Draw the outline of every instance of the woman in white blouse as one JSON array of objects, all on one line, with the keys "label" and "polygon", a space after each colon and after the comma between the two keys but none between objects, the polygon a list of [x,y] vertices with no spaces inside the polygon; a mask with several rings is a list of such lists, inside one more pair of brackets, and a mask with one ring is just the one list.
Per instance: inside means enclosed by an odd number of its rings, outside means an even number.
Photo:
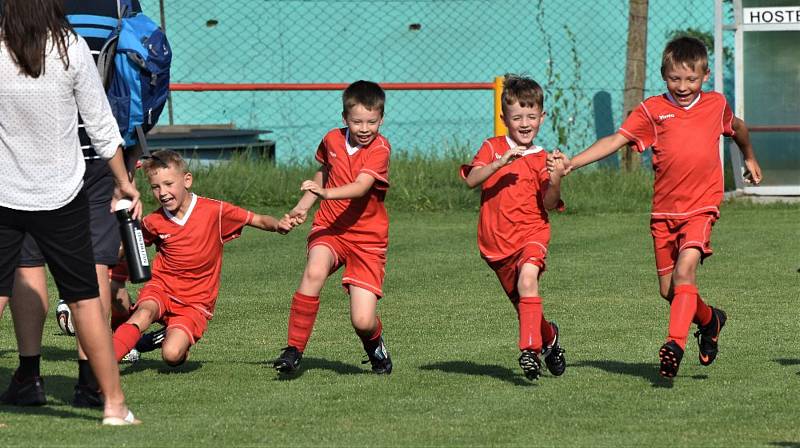
[{"label": "woman in white blouse", "polygon": [[[29,232],[37,241],[51,270],[61,297],[69,303],[79,341],[86,352],[105,399],[103,423],[113,425],[139,423],[127,407],[120,383],[118,366],[114,359],[110,329],[101,309],[90,236],[88,202],[82,188],[85,165],[78,138],[78,112],[82,116],[86,130],[98,154],[107,159],[117,186],[115,197],[129,197],[133,203],[133,214],[138,218],[141,214],[139,194],[128,178],[122,157],[122,140],[109,106],[92,57],[84,40],[75,34],[64,16],[60,0],[5,0],[0,18],[0,298],[9,297],[24,235]],[[17,389],[36,386],[20,382]]]}]

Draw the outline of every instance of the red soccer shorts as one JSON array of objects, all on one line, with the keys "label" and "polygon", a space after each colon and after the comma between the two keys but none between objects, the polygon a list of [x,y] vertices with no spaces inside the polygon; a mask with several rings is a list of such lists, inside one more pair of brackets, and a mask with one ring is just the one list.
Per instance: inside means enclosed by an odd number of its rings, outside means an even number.
[{"label": "red soccer shorts", "polygon": [[529,263],[539,267],[539,277],[545,271],[546,267],[547,242],[530,241],[518,251],[510,256],[497,261],[486,261],[495,272],[500,282],[502,287],[509,298],[513,301],[519,300],[519,293],[517,289],[517,284],[520,270],[524,264]]},{"label": "red soccer shorts", "polygon": [[717,218],[714,214],[697,214],[686,219],[651,219],[651,233],[653,237],[657,272],[659,276],[670,274],[673,270],[679,254],[683,249],[695,247],[701,251],[701,261],[713,254],[710,239],[712,228]]},{"label": "red soccer shorts", "polygon": [[335,261],[330,273],[336,272],[343,264],[345,266],[342,279],[342,285],[349,293],[349,285],[359,287],[375,293],[378,298],[382,297],[382,285],[385,277],[386,247],[376,245],[372,246],[356,244],[347,240],[342,234],[335,234],[328,228],[313,229],[308,238],[308,251],[317,246],[325,246],[333,253]]},{"label": "red soccer shorts", "polygon": [[134,307],[134,309],[139,307],[143,302],[152,301],[158,305],[159,313],[157,320],[165,324],[168,329],[175,328],[184,331],[189,337],[193,345],[200,340],[207,328],[209,318],[206,313],[195,307],[181,303],[176,300],[171,298],[164,290],[157,286],[148,283],[139,291],[139,298]]}]

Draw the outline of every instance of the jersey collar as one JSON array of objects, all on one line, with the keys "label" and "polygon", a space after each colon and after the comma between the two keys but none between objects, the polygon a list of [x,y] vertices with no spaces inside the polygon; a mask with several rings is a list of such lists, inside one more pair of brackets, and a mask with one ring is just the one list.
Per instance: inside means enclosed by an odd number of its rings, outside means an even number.
[{"label": "jersey collar", "polygon": [[349,128],[347,128],[345,137],[346,149],[347,153],[351,156],[355,154],[358,150],[362,148],[362,145],[352,146],[350,143],[349,139],[350,135]]},{"label": "jersey collar", "polygon": [[179,219],[174,215],[170,212],[164,208],[164,212],[168,219],[177,224],[183,227],[188,220],[195,206],[197,201],[197,197],[194,193],[190,193],[192,198],[190,205],[187,211],[182,219]]},{"label": "jersey collar", "polygon": [[[522,156],[524,156],[537,153],[543,151],[544,149],[543,147],[534,145],[523,151]],[[510,149],[515,147],[518,146],[510,137],[506,136],[506,141]]]},{"label": "jersey collar", "polygon": [[699,102],[702,95],[702,92],[700,92],[693,102],[689,105],[685,107],[679,105],[670,92],[666,93],[667,98],[670,102],[676,106],[686,110],[688,110],[693,107],[693,106]]}]

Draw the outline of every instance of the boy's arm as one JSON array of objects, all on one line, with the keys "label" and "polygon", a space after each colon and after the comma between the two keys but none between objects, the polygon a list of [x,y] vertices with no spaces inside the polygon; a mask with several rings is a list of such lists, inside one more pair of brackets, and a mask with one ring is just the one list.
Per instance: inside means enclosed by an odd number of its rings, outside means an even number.
[{"label": "boy's arm", "polygon": [[334,188],[324,188],[317,182],[309,180],[303,182],[301,189],[322,199],[329,200],[353,199],[363,197],[370,189],[373,185],[376,179],[372,175],[362,172],[357,177],[355,181],[349,184]]},{"label": "boy's arm", "polygon": [[507,150],[500,159],[497,159],[488,165],[478,166],[471,168],[468,174],[464,179],[465,182],[470,189],[480,185],[494,173],[504,166],[512,162],[521,156],[525,149],[526,148],[517,147]]},{"label": "boy's arm", "polygon": [[257,228],[262,230],[276,232],[283,234],[288,233],[292,227],[288,215],[284,216],[283,219],[279,220],[269,215],[263,215],[254,213],[253,217],[248,226]]},{"label": "boy's arm", "polygon": [[553,171],[556,159],[560,159],[563,163],[564,171],[565,175],[573,170],[602,159],[614,153],[621,147],[629,143],[630,139],[618,132],[611,135],[601,138],[585,150],[570,159],[562,153],[555,154],[551,157],[549,157],[547,162],[548,170]]},{"label": "boy's arm", "polygon": [[756,159],[752,146],[748,130],[744,121],[734,116],[732,127],[734,131],[733,139],[736,143],[743,157],[746,170],[743,175],[746,182],[758,185],[762,179],[762,175],[760,167]]},{"label": "boy's arm", "polygon": [[[293,209],[287,215],[294,221],[296,225],[302,224],[307,218],[308,211],[309,211],[316,201],[317,196],[311,192],[306,191]],[[327,177],[327,166],[322,166],[315,174],[312,181],[320,185],[324,185]]]},{"label": "boy's arm", "polygon": [[[543,197],[543,204],[546,210],[550,210],[558,208],[561,203],[561,197],[560,190],[561,180],[564,174],[564,166],[563,159],[559,158],[556,158],[553,171],[549,173],[549,181]],[[557,149],[554,154],[556,157],[561,153]]]}]

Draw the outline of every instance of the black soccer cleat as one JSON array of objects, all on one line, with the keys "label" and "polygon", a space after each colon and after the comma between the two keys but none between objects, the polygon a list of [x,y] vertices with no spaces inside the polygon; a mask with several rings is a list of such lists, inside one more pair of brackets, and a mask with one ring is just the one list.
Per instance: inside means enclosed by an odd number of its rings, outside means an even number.
[{"label": "black soccer cleat", "polygon": [[566,361],[564,356],[565,350],[559,346],[559,339],[560,335],[558,325],[554,322],[550,322],[551,325],[555,333],[555,336],[551,344],[544,347],[542,354],[546,366],[548,370],[552,375],[557,376],[563,375],[566,369]]},{"label": "black soccer cleat", "polygon": [[74,394],[72,404],[73,407],[88,408],[96,408],[104,406],[104,398],[102,394],[98,389],[85,385],[77,384],[74,389]]},{"label": "black soccer cleat", "polygon": [[166,335],[166,327],[162,327],[161,329],[151,332],[142,335],[134,348],[140,353],[146,353],[161,348]]},{"label": "black soccer cleat", "polygon": [[44,390],[43,379],[39,376],[26,379],[20,382],[16,379],[16,375],[12,375],[11,381],[6,391],[0,397],[0,401],[4,404],[20,406],[40,406],[45,405],[47,401]]},{"label": "black soccer cleat", "polygon": [[368,360],[362,362],[363,364],[370,363],[372,368],[372,371],[377,374],[391,374],[393,366],[390,355],[389,355],[382,337],[381,337],[378,345],[372,353],[367,352]]},{"label": "black soccer cleat", "polygon": [[283,349],[281,354],[273,363],[273,367],[278,371],[282,373],[291,373],[297,370],[302,359],[303,353],[299,351],[296,347],[288,346]]},{"label": "black soccer cleat", "polygon": [[541,373],[541,363],[536,353],[532,350],[527,349],[522,351],[519,357],[519,364],[526,378],[530,380],[537,380]]},{"label": "black soccer cleat", "polygon": [[677,375],[684,352],[684,350],[679,347],[675,341],[670,340],[663,345],[659,351],[660,365],[659,373],[662,377],[669,378],[675,377]]},{"label": "black soccer cleat", "polygon": [[694,335],[697,339],[699,347],[699,358],[700,362],[703,366],[707,366],[713,363],[718,353],[718,338],[720,333],[726,322],[727,318],[726,313],[719,309],[712,307],[712,318],[708,325],[704,326],[699,326]]}]

